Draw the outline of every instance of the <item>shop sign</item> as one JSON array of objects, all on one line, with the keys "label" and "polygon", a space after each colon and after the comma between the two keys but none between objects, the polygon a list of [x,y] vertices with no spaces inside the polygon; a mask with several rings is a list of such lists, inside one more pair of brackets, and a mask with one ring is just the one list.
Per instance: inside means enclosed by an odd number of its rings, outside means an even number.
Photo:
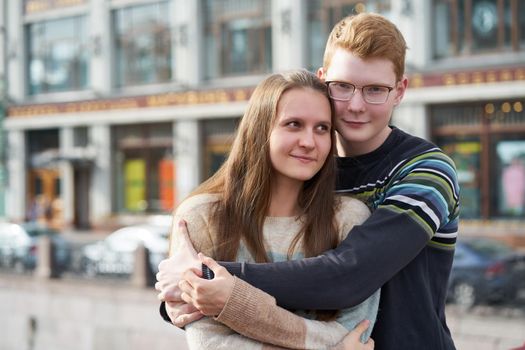
[{"label": "shop sign", "polygon": [[438,86],[476,85],[480,85],[492,83],[515,81],[520,81],[525,80],[525,67],[516,67],[512,68],[506,68],[487,70],[465,71],[437,74],[427,74],[423,75],[418,73],[409,75],[410,87],[413,88],[418,88]]},{"label": "shop sign", "polygon": [[24,3],[24,8],[25,14],[30,14],[48,11],[49,10],[58,9],[73,6],[85,4],[87,0],[26,0]]},{"label": "shop sign", "polygon": [[240,88],[228,90],[223,89],[208,91],[195,91],[175,92],[155,95],[109,99],[96,100],[65,103],[41,104],[33,105],[13,106],[8,109],[7,117],[17,117],[59,114],[64,114],[105,111],[110,110],[119,110],[143,108],[163,107],[189,105],[221,104],[226,103],[248,101],[254,88]]}]

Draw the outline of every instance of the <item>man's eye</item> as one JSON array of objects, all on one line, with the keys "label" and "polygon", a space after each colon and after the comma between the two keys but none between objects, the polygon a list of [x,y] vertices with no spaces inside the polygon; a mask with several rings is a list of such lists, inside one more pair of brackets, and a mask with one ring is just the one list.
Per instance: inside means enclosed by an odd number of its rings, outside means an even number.
[{"label": "man's eye", "polygon": [[382,94],[388,91],[388,89],[384,87],[380,86],[367,86],[366,88],[366,92],[370,94]]},{"label": "man's eye", "polygon": [[353,90],[353,85],[348,83],[338,82],[334,85],[339,89],[348,90]]}]

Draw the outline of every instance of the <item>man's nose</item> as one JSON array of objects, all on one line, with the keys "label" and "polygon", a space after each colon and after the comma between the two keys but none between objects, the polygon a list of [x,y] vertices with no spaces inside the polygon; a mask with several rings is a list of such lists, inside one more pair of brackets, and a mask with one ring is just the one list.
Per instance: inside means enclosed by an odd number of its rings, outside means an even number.
[{"label": "man's nose", "polygon": [[365,109],[366,105],[366,101],[364,99],[363,93],[361,89],[356,88],[347,105],[347,109],[350,111],[357,112],[361,112]]}]

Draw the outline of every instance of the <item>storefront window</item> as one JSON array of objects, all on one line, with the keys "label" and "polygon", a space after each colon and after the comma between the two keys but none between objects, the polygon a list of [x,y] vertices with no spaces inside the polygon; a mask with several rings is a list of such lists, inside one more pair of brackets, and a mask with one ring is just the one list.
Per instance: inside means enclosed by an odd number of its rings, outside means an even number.
[{"label": "storefront window", "polygon": [[205,65],[207,78],[212,78],[251,74],[263,74],[271,71],[272,54],[270,1],[262,0],[205,0],[204,5]]},{"label": "storefront window", "polygon": [[525,217],[525,113],[523,109],[524,101],[493,101],[482,103],[436,106],[431,107],[433,140],[456,162],[461,195],[461,217],[465,219],[521,218]]},{"label": "storefront window", "polygon": [[522,29],[525,21],[523,2],[518,0],[467,0],[463,1],[451,0],[434,0],[433,8],[434,18],[434,54],[438,58],[504,51],[516,51],[524,49]]},{"label": "storefront window", "polygon": [[205,179],[213,175],[220,167],[224,162],[229,154],[239,119],[223,119],[221,120],[211,120],[203,121],[204,143],[204,172]]},{"label": "storefront window", "polygon": [[453,159],[456,165],[459,185],[461,190],[461,217],[466,219],[479,218],[481,213],[480,202],[481,195],[480,176],[480,160],[481,144],[478,138],[474,137],[457,138],[453,137],[438,138],[436,142],[443,150],[443,151]]},{"label": "storefront window", "polygon": [[116,187],[116,208],[118,212],[169,212],[173,209],[175,195],[174,186],[175,166],[174,168],[172,132],[171,124],[153,124],[151,125],[142,125],[120,126],[114,128],[116,176],[114,180]]},{"label": "storefront window", "polygon": [[86,17],[82,16],[34,23],[27,25],[28,65],[28,74],[29,94],[37,94],[86,89],[88,85],[88,59]]},{"label": "storefront window", "polygon": [[308,68],[313,71],[322,66],[323,56],[327,38],[331,30],[336,23],[346,16],[363,12],[373,12],[385,15],[390,11],[390,1],[386,0],[370,0],[366,1],[360,0],[311,0],[307,2],[307,22]]},{"label": "storefront window", "polygon": [[117,86],[124,86],[167,82],[172,79],[172,57],[169,3],[165,1],[157,3],[135,6],[118,9],[113,12],[113,21],[115,37],[115,58],[116,82]]},{"label": "storefront window", "polygon": [[501,217],[525,217],[525,141],[521,135],[521,140],[504,140],[495,142],[495,161],[496,165],[494,171],[498,183],[494,183],[494,195],[496,198],[494,211]]}]

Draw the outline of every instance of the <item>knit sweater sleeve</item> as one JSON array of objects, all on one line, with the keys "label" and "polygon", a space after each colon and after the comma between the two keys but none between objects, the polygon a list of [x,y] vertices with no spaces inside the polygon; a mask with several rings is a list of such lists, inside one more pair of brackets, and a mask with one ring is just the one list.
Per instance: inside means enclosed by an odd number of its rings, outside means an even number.
[{"label": "knit sweater sleeve", "polygon": [[[379,301],[379,291],[359,305],[351,309],[341,310],[335,321],[325,322],[308,319],[297,315],[278,306],[273,297],[235,277],[233,291],[222,311],[215,319],[245,336],[263,342],[294,349],[324,349],[336,345],[351,330],[360,322],[367,318],[372,324],[362,337],[363,342],[367,340],[372,330],[376,317]],[[363,203],[353,199],[344,199],[338,217],[339,227],[343,237],[352,226],[362,223],[369,215],[369,211]]]},{"label": "knit sweater sleeve", "polygon": [[294,261],[260,264],[221,263],[233,274],[275,297],[280,306],[293,309],[340,309],[357,305],[367,298],[405,266],[428,244],[438,249],[453,248],[457,235],[458,214],[459,208],[457,175],[453,162],[441,152],[438,151],[415,157],[400,170],[397,177],[384,193],[384,197],[370,217],[361,225],[353,227],[345,240],[336,248],[316,257]]}]

